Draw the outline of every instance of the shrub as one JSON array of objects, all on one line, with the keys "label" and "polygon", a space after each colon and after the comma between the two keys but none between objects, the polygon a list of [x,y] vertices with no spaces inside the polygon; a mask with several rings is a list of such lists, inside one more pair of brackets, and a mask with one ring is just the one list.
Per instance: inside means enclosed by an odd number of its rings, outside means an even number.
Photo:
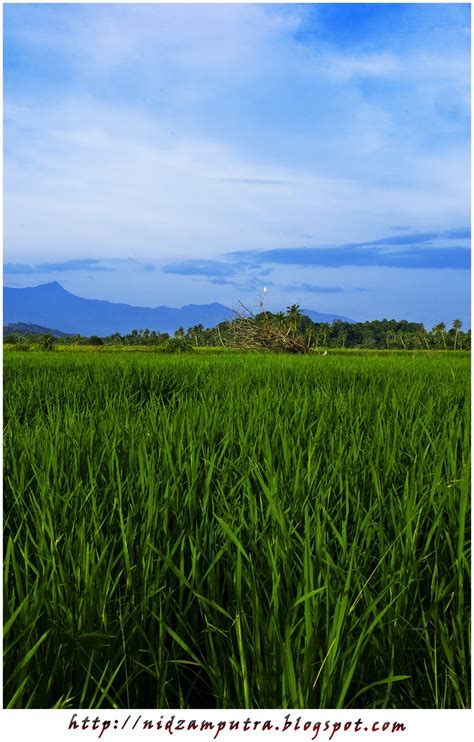
[{"label": "shrub", "polygon": [[21,351],[25,352],[30,350],[31,348],[31,344],[28,338],[26,337],[20,337],[22,336],[18,337],[16,341],[15,350]]},{"label": "shrub", "polygon": [[39,337],[38,342],[40,349],[44,351],[51,351],[54,349],[55,339],[52,335],[48,334],[44,334]]},{"label": "shrub", "polygon": [[160,351],[166,353],[172,353],[193,352],[193,347],[191,341],[182,338],[172,337],[174,338],[169,337],[165,342],[160,345]]}]

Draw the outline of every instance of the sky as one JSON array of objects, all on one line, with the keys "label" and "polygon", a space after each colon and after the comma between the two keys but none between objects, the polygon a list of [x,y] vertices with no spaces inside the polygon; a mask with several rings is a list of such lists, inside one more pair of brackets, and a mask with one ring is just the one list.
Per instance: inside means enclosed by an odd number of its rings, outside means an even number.
[{"label": "sky", "polygon": [[79,296],[146,306],[182,306],[190,303],[257,304],[266,286],[265,307],[276,312],[295,302],[304,308],[347,316],[357,321],[391,318],[423,322],[428,327],[458,318],[470,326],[470,6],[466,4],[333,4],[96,5],[88,4],[4,4],[4,285],[32,286],[54,280]]}]

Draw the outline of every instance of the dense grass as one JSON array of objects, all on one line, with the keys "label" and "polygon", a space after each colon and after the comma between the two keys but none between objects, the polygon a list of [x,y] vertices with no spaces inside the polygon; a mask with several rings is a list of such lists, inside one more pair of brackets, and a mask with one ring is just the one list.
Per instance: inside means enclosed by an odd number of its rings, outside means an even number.
[{"label": "dense grass", "polygon": [[208,355],[178,357],[10,352],[4,359],[4,485],[5,705],[12,707],[85,707],[416,708],[465,707],[470,705],[469,358],[465,354],[299,357]]}]

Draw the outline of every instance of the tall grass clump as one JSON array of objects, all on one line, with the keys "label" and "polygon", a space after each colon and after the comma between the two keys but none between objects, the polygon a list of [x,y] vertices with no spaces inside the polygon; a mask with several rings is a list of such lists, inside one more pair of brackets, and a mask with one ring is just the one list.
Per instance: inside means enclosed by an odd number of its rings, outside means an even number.
[{"label": "tall grass clump", "polygon": [[4,361],[4,697],[7,707],[152,708],[462,708],[470,706],[469,363],[468,356],[288,357],[228,354],[189,357],[86,354],[9,354]]}]

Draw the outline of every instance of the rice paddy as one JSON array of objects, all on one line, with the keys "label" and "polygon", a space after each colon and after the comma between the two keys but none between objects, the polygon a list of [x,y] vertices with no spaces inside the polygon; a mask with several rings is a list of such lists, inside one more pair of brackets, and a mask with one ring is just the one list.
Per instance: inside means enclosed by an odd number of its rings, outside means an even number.
[{"label": "rice paddy", "polygon": [[424,353],[288,357],[270,355],[204,354],[176,357],[147,354],[11,353],[4,360],[4,705],[12,708],[464,708],[470,706],[470,464],[469,355],[462,353]]}]

